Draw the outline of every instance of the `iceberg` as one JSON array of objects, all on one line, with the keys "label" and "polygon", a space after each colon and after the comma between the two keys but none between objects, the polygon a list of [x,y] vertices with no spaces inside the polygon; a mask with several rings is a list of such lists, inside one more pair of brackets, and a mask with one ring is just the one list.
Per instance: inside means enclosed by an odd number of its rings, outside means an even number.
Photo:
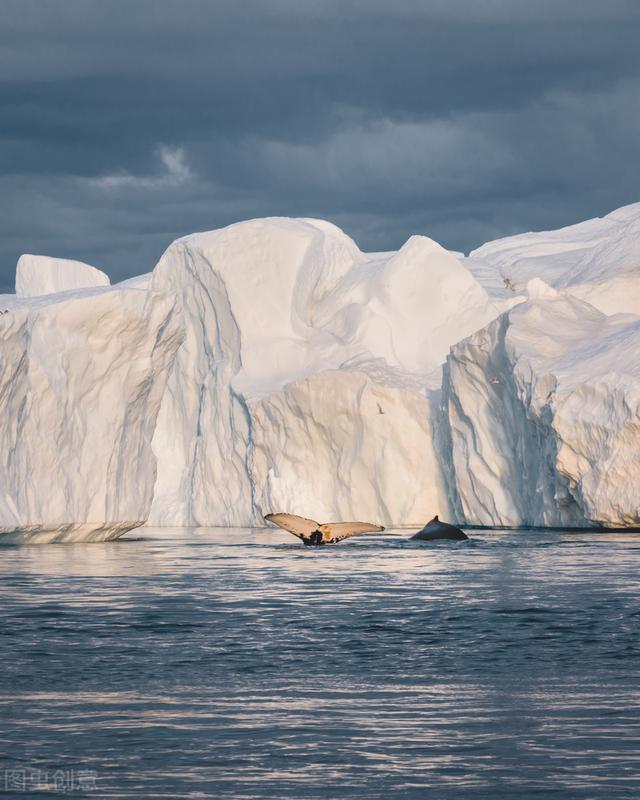
[{"label": "iceberg", "polygon": [[265,513],[283,511],[324,519],[368,519],[387,525],[421,525],[436,514],[459,524],[567,526],[638,525],[640,509],[632,491],[640,478],[640,274],[637,245],[640,238],[640,203],[559,231],[518,235],[486,244],[466,256],[448,251],[427,236],[413,236],[396,252],[364,253],[342,230],[324,220],[279,218],[248,220],[217,230],[189,235],[172,243],[152,271],[111,286],[107,275],[79,262],[24,255],[18,263],[15,295],[3,295],[0,308],[2,424],[0,428],[0,533],[45,539],[110,538],[140,524],[176,526],[262,526]]},{"label": "iceberg", "polygon": [[105,273],[90,265],[77,261],[37,255],[24,254],[19,258],[16,269],[16,278],[15,287],[17,297],[31,297],[52,294],[86,288],[110,285],[110,280]]},{"label": "iceberg", "polygon": [[640,313],[640,257],[638,253],[638,242],[640,238],[640,202],[619,209],[601,218],[593,219],[553,231],[521,234],[490,242],[471,252],[465,262],[470,270],[491,294],[502,295],[506,292],[521,292],[531,279],[540,278],[554,288],[570,290],[573,295],[585,300],[607,314],[622,312]]},{"label": "iceberg", "polygon": [[321,220],[274,218],[239,223],[218,231],[187,236],[171,245],[153,272],[152,289],[179,295],[187,338],[178,352],[159,416],[153,444],[158,463],[158,477],[149,523],[165,525],[261,525],[263,513],[280,509],[324,518],[373,518],[389,524],[420,524],[435,503],[442,510],[448,501],[434,444],[433,415],[441,383],[441,367],[450,345],[516,303],[516,299],[493,301],[457,258],[426,237],[413,237],[396,253],[365,254],[337,227]]},{"label": "iceberg", "polygon": [[445,368],[443,397],[448,419],[452,471],[449,481],[457,496],[454,503],[460,520],[479,525],[582,527],[592,525],[616,526],[635,525],[640,521],[640,500],[637,490],[640,467],[640,316],[629,314],[607,315],[566,291],[557,291],[537,277],[528,283],[529,299],[452,348]]},{"label": "iceberg", "polygon": [[0,315],[2,424],[0,430],[0,533],[41,541],[85,540],[114,538],[146,521],[151,503],[157,468],[150,444],[168,372],[183,335],[176,311],[176,299],[169,295],[112,287],[44,295],[36,298],[3,298],[7,310]]}]

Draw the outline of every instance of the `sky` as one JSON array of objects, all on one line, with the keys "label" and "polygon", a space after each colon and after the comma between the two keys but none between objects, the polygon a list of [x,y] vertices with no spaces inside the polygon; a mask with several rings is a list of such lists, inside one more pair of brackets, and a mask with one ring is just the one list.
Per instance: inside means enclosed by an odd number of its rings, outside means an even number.
[{"label": "sky", "polygon": [[151,270],[166,247],[179,236],[254,217],[279,215],[322,217],[337,224],[365,250],[396,250],[413,233],[428,235],[450,249],[468,251],[486,241],[521,231],[555,228],[603,214],[640,198],[640,2],[634,0],[279,0],[0,0],[0,291],[13,291],[16,259],[24,252],[79,259],[107,271],[113,282]]}]

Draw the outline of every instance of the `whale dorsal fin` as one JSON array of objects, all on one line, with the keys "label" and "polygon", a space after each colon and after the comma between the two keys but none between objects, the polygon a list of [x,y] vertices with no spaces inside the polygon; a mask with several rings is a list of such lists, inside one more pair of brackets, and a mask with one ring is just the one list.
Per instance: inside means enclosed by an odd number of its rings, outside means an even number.
[{"label": "whale dorsal fin", "polygon": [[434,523],[435,522],[439,522],[439,518],[438,515],[435,515],[430,521],[428,524]]}]

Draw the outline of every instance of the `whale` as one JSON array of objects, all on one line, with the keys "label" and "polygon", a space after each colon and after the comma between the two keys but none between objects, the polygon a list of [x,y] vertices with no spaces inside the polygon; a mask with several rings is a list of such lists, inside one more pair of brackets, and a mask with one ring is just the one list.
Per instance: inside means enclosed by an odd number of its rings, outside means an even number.
[{"label": "whale", "polygon": [[409,538],[412,540],[426,541],[441,540],[448,540],[457,541],[468,540],[469,538],[462,530],[454,526],[439,520],[438,515],[436,515],[419,531]]}]

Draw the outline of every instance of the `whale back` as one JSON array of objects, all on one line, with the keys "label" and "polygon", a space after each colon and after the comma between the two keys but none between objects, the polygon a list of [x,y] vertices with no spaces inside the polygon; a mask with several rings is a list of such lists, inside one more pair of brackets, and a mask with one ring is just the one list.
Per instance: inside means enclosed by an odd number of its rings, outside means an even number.
[{"label": "whale back", "polygon": [[437,514],[419,531],[410,538],[414,540],[428,541],[435,540],[445,540],[460,541],[468,539],[467,535],[460,529],[455,526],[440,521]]}]

